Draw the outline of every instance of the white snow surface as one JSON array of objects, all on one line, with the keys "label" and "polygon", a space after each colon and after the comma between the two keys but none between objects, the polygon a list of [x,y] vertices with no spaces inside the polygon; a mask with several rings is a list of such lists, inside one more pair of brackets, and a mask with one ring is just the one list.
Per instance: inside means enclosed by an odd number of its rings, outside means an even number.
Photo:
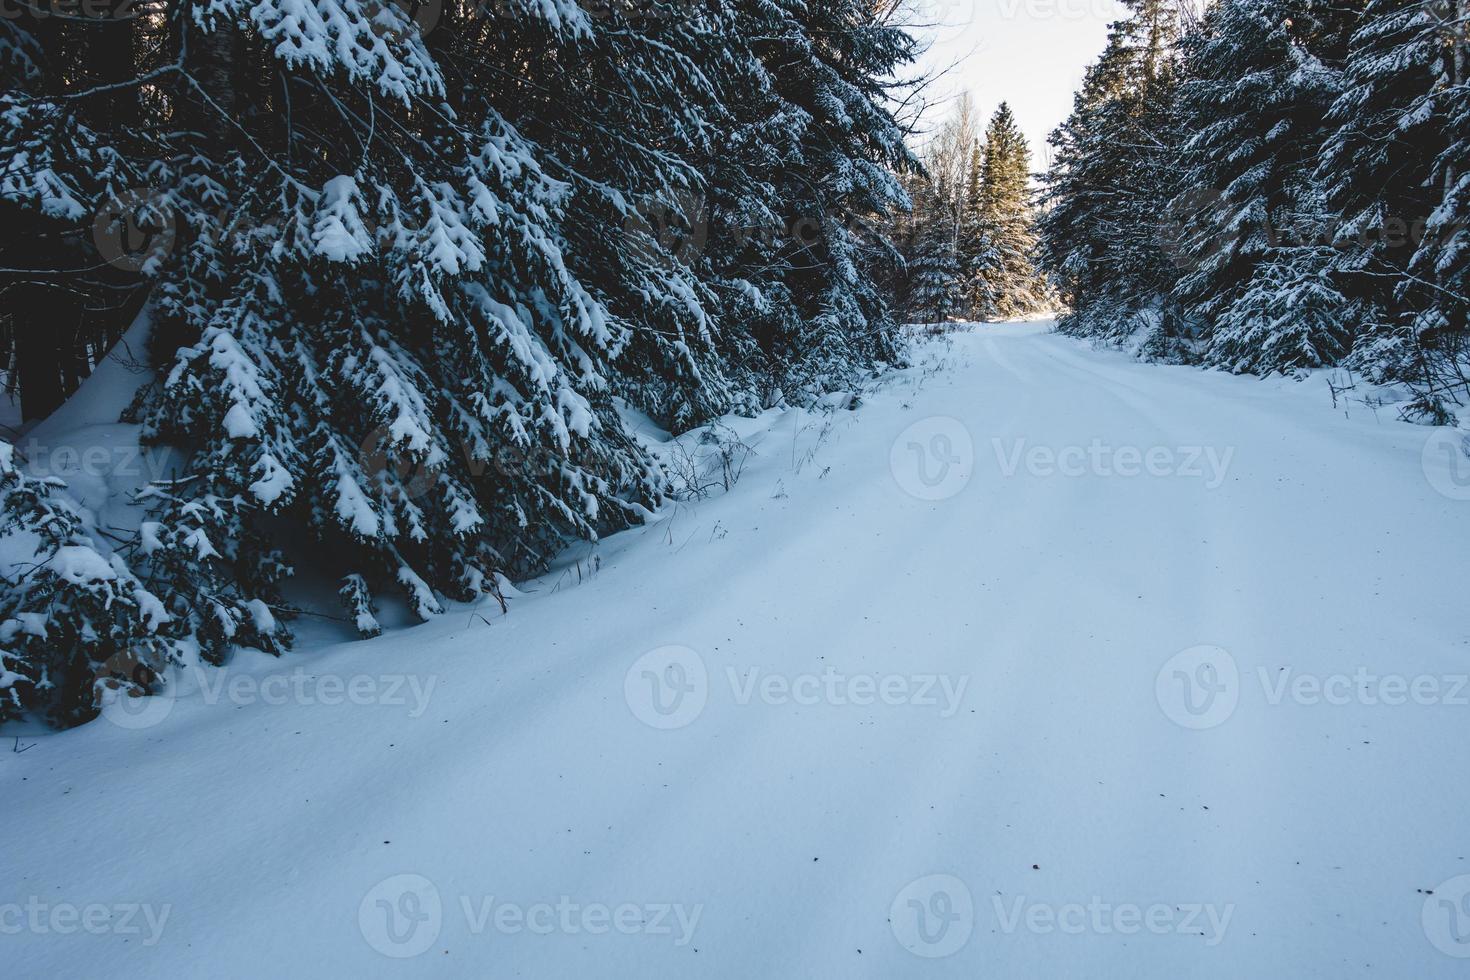
[{"label": "white snow surface", "polygon": [[[1463,589],[1470,503],[1437,492],[1420,459],[1429,431],[1331,404],[1326,385],[1139,364],[1026,324],[974,326],[917,346],[914,367],[882,378],[856,411],[777,411],[727,424],[754,450],[732,490],[664,509],[657,522],[574,551],[552,575],[519,586],[509,608],[456,606],[430,623],[363,642],[309,645],[278,660],[249,652],[75,731],[18,739],[1,754],[0,949],[7,976],[213,977],[438,976],[1465,977],[1458,876],[1470,874],[1470,788],[1464,764],[1470,691],[1449,689],[1470,667]],[[1170,702],[1176,678],[1225,679],[1226,656],[1239,677],[1222,701]],[[1437,681],[1436,698],[1392,704],[1383,677]],[[1073,463],[1098,443],[1097,462],[1050,475],[1039,446]],[[1170,472],[1127,477],[1130,447]],[[1277,683],[1305,677],[1340,695],[1329,701]]]}]

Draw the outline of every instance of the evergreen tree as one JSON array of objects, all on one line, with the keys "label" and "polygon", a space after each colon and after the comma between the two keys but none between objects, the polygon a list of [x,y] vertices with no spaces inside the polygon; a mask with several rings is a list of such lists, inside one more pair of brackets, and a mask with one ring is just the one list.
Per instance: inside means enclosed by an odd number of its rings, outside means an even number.
[{"label": "evergreen tree", "polygon": [[1432,422],[1450,421],[1449,402],[1461,401],[1470,389],[1470,0],[1444,0],[1432,6],[1429,13],[1439,20],[1442,39],[1441,77],[1432,94],[1433,111],[1442,119],[1441,141],[1430,171],[1435,206],[1426,219],[1424,233],[1409,264],[1409,275],[1400,291],[1400,300],[1413,311],[1410,329],[1421,353],[1421,369],[1415,381],[1420,393],[1411,411]]},{"label": "evergreen tree", "polygon": [[911,278],[908,308],[910,317],[914,322],[942,323],[958,313],[961,300],[960,263],[956,253],[954,229],[949,207],[932,189],[921,198],[916,209],[920,215],[918,237],[909,264]]},{"label": "evergreen tree", "polygon": [[1106,51],[1088,72],[1069,119],[1050,137],[1057,154],[1044,180],[1041,263],[1071,308],[1058,325],[1065,332],[1122,339],[1145,327],[1144,349],[1154,356],[1181,357],[1191,329],[1168,296],[1178,275],[1168,244],[1187,215],[1161,213],[1160,203],[1175,199],[1179,189],[1175,160],[1180,142],[1174,115],[1176,46],[1181,15],[1175,0],[1126,0],[1131,15],[1111,26]]},{"label": "evergreen tree", "polygon": [[963,94],[950,115],[924,145],[921,155],[922,173],[917,176],[909,192],[913,202],[904,256],[908,273],[905,307],[910,321],[933,323],[968,314],[966,267],[976,258],[969,250],[966,226],[971,217],[967,207],[967,189],[972,183],[971,161],[975,142],[975,125],[972,99]]},{"label": "evergreen tree", "polygon": [[[1342,364],[1362,371],[1374,382],[1408,382],[1418,393],[1404,415],[1444,423],[1470,390],[1470,330],[1467,326],[1466,139],[1469,14],[1464,0],[1368,0],[1343,4],[1312,0],[1221,0],[1180,42],[1166,0],[1134,0],[1132,18],[1113,27],[1108,49],[1089,75],[1071,119],[1057,132],[1058,161],[1048,175],[1043,260],[1073,303],[1063,329],[1120,338],[1147,324],[1143,353],[1256,372]],[[1167,201],[1165,222],[1148,221],[1150,201]]]},{"label": "evergreen tree", "polygon": [[977,320],[999,319],[1003,300],[1002,258],[996,243],[996,232],[985,182],[985,152],[977,139],[971,152],[966,183],[960,232],[960,275],[969,318]]},{"label": "evergreen tree", "polygon": [[0,552],[26,559],[9,568],[0,584],[0,722],[44,711],[56,724],[72,724],[92,716],[105,696],[134,696],[152,692],[174,654],[161,631],[170,619],[161,602],[133,574],[119,555],[105,555],[88,531],[84,517],[65,498],[61,481],[26,476],[10,443],[0,444]]},{"label": "evergreen tree", "polygon": [[1002,102],[987,127],[976,197],[981,233],[988,259],[976,272],[985,283],[976,291],[994,303],[990,315],[1006,318],[1029,314],[1046,306],[1046,289],[1031,261],[1037,247],[1030,201],[1030,151],[1008,104]]},{"label": "evergreen tree", "polygon": [[1208,341],[1204,362],[1239,371],[1273,371],[1335,363],[1350,347],[1349,307],[1326,273],[1332,254],[1322,230],[1329,218],[1312,179],[1312,165],[1328,130],[1322,120],[1341,88],[1340,75],[1356,13],[1350,6],[1313,0],[1231,0],[1213,8],[1198,29],[1184,40],[1179,128],[1190,134],[1180,155],[1185,185],[1201,202],[1181,243],[1184,274],[1173,296],[1199,321]]},{"label": "evergreen tree", "polygon": [[[151,305],[151,351],[160,373],[131,410],[146,439],[183,448],[185,472],[145,489],[143,526],[125,547],[94,546],[121,583],[141,582],[158,604],[114,602],[116,636],[160,636],[173,657],[223,660],[237,644],[278,652],[290,643],[288,581],[303,541],[316,541],[314,564],[340,578],[340,599],[362,634],[376,633],[378,595],[393,589],[422,617],[542,569],[571,538],[592,539],[642,519],[663,495],[666,478],[620,421],[619,398],[680,429],[735,407],[811,398],[897,356],[896,326],[873,281],[873,268],[894,254],[868,220],[907,203],[897,175],[914,164],[885,100],[893,71],[914,56],[913,39],[855,0],[579,5],[568,0],[429,5],[320,0],[306,11],[287,0],[172,0],[122,26],[62,23],[31,15],[0,22],[0,209],[49,246],[6,250],[7,326],[30,415],[44,415],[65,392],[75,351],[53,345],[20,314],[55,307],[53,292],[88,285],[67,270],[95,266],[93,215],[110,214],[105,231],[128,243],[139,225],[158,229],[160,242],[105,275]],[[137,305],[74,346],[95,361]],[[70,680],[66,696],[36,693],[26,707],[60,697],[71,721],[93,707]],[[36,653],[6,647],[6,675],[36,677]],[[83,644],[59,654],[83,677],[98,661]],[[61,611],[52,635],[87,635],[77,616]]]},{"label": "evergreen tree", "polygon": [[1436,207],[1433,176],[1436,159],[1448,143],[1444,117],[1436,109],[1436,89],[1442,84],[1446,46],[1437,2],[1418,0],[1372,0],[1350,42],[1343,90],[1327,117],[1336,128],[1323,147],[1317,172],[1328,206],[1337,218],[1333,272],[1347,297],[1356,305],[1359,335],[1350,362],[1376,380],[1408,380],[1425,375],[1427,366],[1415,326],[1425,325],[1402,305],[1409,297],[1407,271],[1416,251],[1415,239]]},{"label": "evergreen tree", "polygon": [[1031,263],[1037,245],[1030,199],[1029,151],[1008,105],[1002,104],[988,127],[983,145],[976,133],[972,105],[966,97],[926,147],[923,156],[925,175],[914,193],[921,205],[916,207],[906,239],[910,274],[907,307],[912,317],[930,322],[955,316],[979,319],[1018,316],[1043,308],[1049,299],[1046,285]]},{"label": "evergreen tree", "polygon": [[778,255],[771,286],[780,306],[756,322],[754,339],[766,375],[775,377],[787,394],[814,393],[826,387],[854,385],[864,367],[898,358],[897,324],[868,272],[874,261],[888,261],[891,247],[876,234],[874,220],[910,204],[897,177],[917,164],[887,106],[887,79],[916,56],[915,40],[899,28],[882,23],[875,8],[854,0],[744,0],[737,4],[738,36],[749,38],[773,107],[762,115],[759,155],[771,157],[765,174],[775,196],[766,209],[778,219]]}]

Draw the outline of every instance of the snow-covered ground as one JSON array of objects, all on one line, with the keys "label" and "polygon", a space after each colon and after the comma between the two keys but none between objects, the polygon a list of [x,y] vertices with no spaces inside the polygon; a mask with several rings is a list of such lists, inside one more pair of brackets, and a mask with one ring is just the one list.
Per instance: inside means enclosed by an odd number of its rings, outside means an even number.
[{"label": "snow-covered ground", "polygon": [[882,380],[857,411],[776,413],[730,425],[753,451],[732,490],[666,509],[659,522],[577,551],[502,614],[467,608],[373,641],[308,646],[279,660],[253,654],[75,731],[5,743],[0,760],[0,961],[7,976],[1120,976],[1463,977],[1470,969],[1470,697],[1465,585],[1470,487],[1430,431],[1331,406],[1327,386],[1144,365],[1047,333],[1047,324],[978,326],[920,346],[915,367]]}]

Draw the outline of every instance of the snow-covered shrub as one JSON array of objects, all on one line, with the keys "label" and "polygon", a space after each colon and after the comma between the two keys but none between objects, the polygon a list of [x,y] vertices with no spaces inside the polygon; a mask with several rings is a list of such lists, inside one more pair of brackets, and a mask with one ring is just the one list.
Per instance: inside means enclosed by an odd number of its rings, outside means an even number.
[{"label": "snow-covered shrub", "polygon": [[0,555],[5,556],[0,582],[0,722],[29,713],[43,714],[58,724],[72,724],[94,717],[108,688],[119,697],[149,692],[169,660],[171,645],[162,632],[170,622],[162,603],[136,578],[118,554],[105,554],[87,534],[84,519],[62,494],[64,486],[58,479],[28,477],[18,465],[12,444],[0,442]]}]

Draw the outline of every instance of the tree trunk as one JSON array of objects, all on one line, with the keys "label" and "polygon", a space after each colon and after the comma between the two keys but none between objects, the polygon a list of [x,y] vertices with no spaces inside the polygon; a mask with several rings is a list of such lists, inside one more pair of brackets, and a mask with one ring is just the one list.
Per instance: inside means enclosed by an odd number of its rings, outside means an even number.
[{"label": "tree trunk", "polygon": [[216,159],[233,145],[236,133],[237,105],[235,79],[237,30],[222,18],[217,19],[212,29],[203,29],[182,15],[176,21],[176,29],[188,31],[188,72],[200,87],[189,86],[184,96],[190,107],[191,126],[206,135],[207,148],[216,154]]},{"label": "tree trunk", "polygon": [[6,294],[11,307],[14,336],[16,372],[20,388],[22,420],[27,421],[44,419],[63,403],[67,394],[62,376],[62,359],[67,354],[64,334],[70,333],[54,318],[58,310],[69,308],[55,287],[40,281],[26,281],[15,284]]},{"label": "tree trunk", "polygon": [[[109,86],[137,77],[135,39],[139,22],[136,15],[136,5],[129,0],[105,0],[99,5],[98,22],[87,26],[85,37],[85,60],[92,68],[97,84]],[[90,101],[92,123],[105,131],[128,133],[136,127],[140,119],[138,86],[130,86],[113,90]]]},{"label": "tree trunk", "polygon": [[[1452,80],[1455,87],[1463,86],[1470,82],[1470,0],[1460,0],[1456,3],[1450,34],[1452,53]],[[1444,182],[1445,193],[1449,195],[1458,180],[1459,170],[1455,161],[1451,161],[1446,167]]]}]

